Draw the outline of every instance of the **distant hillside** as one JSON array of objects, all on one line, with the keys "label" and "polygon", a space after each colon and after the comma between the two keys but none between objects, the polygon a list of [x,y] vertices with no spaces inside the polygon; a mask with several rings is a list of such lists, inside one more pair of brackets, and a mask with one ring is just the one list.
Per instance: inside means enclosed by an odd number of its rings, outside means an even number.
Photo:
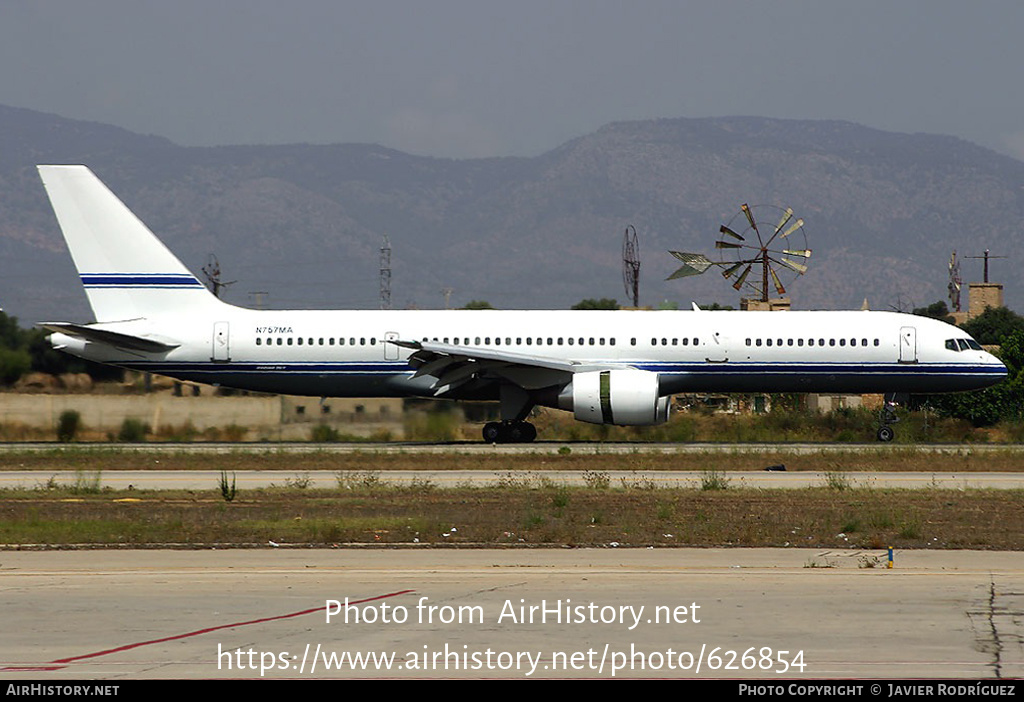
[{"label": "distant hillside", "polygon": [[[859,307],[865,297],[876,308],[920,306],[944,298],[948,254],[980,255],[985,248],[1010,258],[993,262],[993,278],[1006,284],[1008,304],[1024,309],[1024,239],[1018,231],[1024,218],[1024,163],[952,137],[887,133],[844,122],[770,120],[759,118],[670,119],[611,124],[538,157],[455,160],[419,157],[373,145],[180,147],[160,137],[138,135],[114,127],[0,106],[0,306],[26,323],[49,318],[89,319],[87,307],[34,167],[39,163],[86,163],[197,273],[211,252],[220,257],[229,301],[248,305],[252,291],[265,292],[270,307],[377,307],[379,249],[384,233],[392,241],[392,306],[441,307],[443,288],[453,288],[453,304],[482,298],[501,308],[566,308],[583,298],[625,298],[620,273],[621,236],[628,223],[640,233],[642,303],[702,301],[736,305],[739,296],[718,274],[665,283],[675,264],[667,249],[703,251],[713,258],[717,229],[745,203],[789,205],[806,220],[812,255],[809,272],[790,288],[797,309]],[[964,261],[964,280],[981,279],[980,262]]]}]

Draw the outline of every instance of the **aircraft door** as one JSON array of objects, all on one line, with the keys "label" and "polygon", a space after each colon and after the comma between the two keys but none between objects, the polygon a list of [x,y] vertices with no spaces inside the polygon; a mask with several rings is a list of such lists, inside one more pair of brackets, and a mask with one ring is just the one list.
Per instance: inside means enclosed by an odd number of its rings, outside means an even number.
[{"label": "aircraft door", "polygon": [[393,343],[389,343],[399,339],[399,334],[396,332],[386,332],[384,336],[384,348],[385,360],[391,361],[395,361],[399,360],[400,347]]},{"label": "aircraft door", "polygon": [[230,361],[229,334],[229,322],[223,321],[214,323],[212,342],[212,349],[211,360],[216,361]]},{"label": "aircraft door", "polygon": [[711,341],[700,340],[706,345],[707,349],[706,361],[714,363],[725,363],[729,361],[730,341],[727,335],[722,332],[714,332]]},{"label": "aircraft door", "polygon": [[904,363],[916,363],[918,360],[917,356],[916,337],[916,327],[902,327],[900,331],[899,362]]}]

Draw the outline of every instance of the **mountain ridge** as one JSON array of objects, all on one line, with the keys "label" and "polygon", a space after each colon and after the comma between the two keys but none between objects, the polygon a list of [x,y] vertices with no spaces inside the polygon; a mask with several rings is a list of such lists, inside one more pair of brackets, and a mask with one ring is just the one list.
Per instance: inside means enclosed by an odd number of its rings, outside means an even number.
[{"label": "mountain ridge", "polygon": [[[795,308],[856,308],[867,297],[874,308],[921,306],[946,297],[946,264],[953,248],[963,256],[979,255],[987,248],[1010,259],[993,263],[992,279],[1006,284],[1008,305],[1024,304],[1019,261],[1024,243],[1017,229],[1024,218],[1024,163],[955,137],[887,132],[844,121],[783,120],[757,117],[676,118],[613,122],[537,156],[454,159],[419,156],[372,144],[183,147],[161,137],[0,105],[0,252],[10,264],[0,280],[0,305],[27,322],[45,318],[89,319],[89,311],[34,167],[39,163],[86,163],[197,274],[211,252],[219,257],[225,280],[238,280],[224,295],[229,302],[249,305],[260,290],[271,307],[378,307],[379,246],[386,233],[392,245],[392,306],[442,307],[444,288],[454,288],[453,303],[483,298],[500,308],[565,308],[585,297],[623,299],[620,253],[623,230],[631,223],[641,235],[641,304],[692,300],[737,305],[739,294],[713,270],[698,278],[664,282],[675,266],[668,249],[702,252],[714,259],[718,226],[737,214],[742,203],[790,206],[805,220],[812,254],[809,271],[790,286]],[[980,280],[980,262],[963,260],[964,281]]]}]

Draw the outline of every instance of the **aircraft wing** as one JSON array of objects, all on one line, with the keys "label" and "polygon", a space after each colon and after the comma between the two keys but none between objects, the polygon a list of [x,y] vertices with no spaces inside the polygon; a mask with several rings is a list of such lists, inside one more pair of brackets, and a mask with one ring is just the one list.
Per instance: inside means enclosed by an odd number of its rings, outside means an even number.
[{"label": "aircraft wing", "polygon": [[582,363],[563,358],[516,353],[496,348],[480,348],[425,341],[394,340],[390,342],[415,351],[408,359],[410,364],[416,371],[413,377],[431,376],[437,379],[432,387],[436,390],[435,396],[441,396],[478,377],[504,379],[527,390],[538,389],[567,383],[574,373],[624,367],[620,364]]},{"label": "aircraft wing", "polygon": [[181,345],[178,341],[150,335],[141,336],[114,331],[91,325],[84,325],[66,322],[43,322],[36,325],[51,331],[86,340],[133,351],[141,351],[157,353],[169,351]]}]

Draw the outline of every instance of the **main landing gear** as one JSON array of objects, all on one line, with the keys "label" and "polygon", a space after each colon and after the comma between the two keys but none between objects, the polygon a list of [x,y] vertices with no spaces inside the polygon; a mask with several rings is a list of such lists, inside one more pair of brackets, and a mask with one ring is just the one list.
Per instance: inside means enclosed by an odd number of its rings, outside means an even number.
[{"label": "main landing gear", "polygon": [[894,438],[895,432],[891,425],[899,422],[899,418],[896,414],[896,409],[898,405],[896,393],[889,393],[885,395],[883,406],[879,413],[879,427],[876,435],[878,441],[885,442],[891,442]]},{"label": "main landing gear", "polygon": [[509,420],[498,422],[490,422],[485,425],[482,433],[484,441],[488,443],[528,443],[536,440],[537,432],[535,426],[529,422]]}]

